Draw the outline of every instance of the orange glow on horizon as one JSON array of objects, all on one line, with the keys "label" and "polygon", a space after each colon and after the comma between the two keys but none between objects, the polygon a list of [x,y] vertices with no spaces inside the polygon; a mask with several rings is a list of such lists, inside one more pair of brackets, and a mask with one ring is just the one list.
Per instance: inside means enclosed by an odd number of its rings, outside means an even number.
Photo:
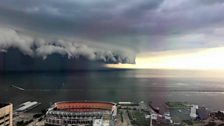
[{"label": "orange glow on horizon", "polygon": [[224,70],[224,47],[219,47],[215,48],[211,48],[194,50],[192,50],[163,52],[153,53],[155,55],[149,54],[151,53],[141,54],[136,57],[136,64],[107,64],[106,67],[113,68],[134,69],[182,69],[203,70]]}]

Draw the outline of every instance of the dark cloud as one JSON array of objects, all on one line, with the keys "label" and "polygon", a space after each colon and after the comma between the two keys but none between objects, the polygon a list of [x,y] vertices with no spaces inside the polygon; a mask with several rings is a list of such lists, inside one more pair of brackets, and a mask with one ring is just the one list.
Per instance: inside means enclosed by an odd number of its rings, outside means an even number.
[{"label": "dark cloud", "polygon": [[110,49],[95,47],[90,47],[84,43],[72,41],[56,40],[46,40],[38,38],[39,39],[35,39],[29,36],[18,34],[15,30],[6,28],[0,28],[0,48],[1,52],[6,52],[7,54],[7,49],[12,48],[18,48],[23,54],[28,55],[32,57],[42,57],[44,61],[46,59],[47,59],[49,55],[56,54],[60,54],[68,58],[69,59],[80,59],[80,57],[91,61],[99,61],[105,63],[135,63],[135,55],[134,53],[130,51],[130,52],[122,50],[110,48]]},{"label": "dark cloud", "polygon": [[[223,27],[224,16],[220,13],[224,11],[224,2],[221,0],[121,0],[107,0],[103,1],[99,0],[87,0],[83,1],[77,0],[18,0],[0,0],[0,23],[4,26],[9,26],[14,28],[20,32],[31,35],[31,38],[52,38],[55,40],[66,38],[78,38],[88,40],[93,44],[96,45],[96,40],[98,45],[105,44],[109,46],[116,46],[137,51],[149,51],[184,48],[196,48],[222,45],[221,37],[217,38],[217,34],[209,34],[204,31],[215,31],[216,28]],[[55,47],[47,46],[46,48],[57,50],[59,52],[67,54],[61,47]],[[214,44],[210,44],[212,39],[217,40]],[[202,35],[202,38],[196,38],[197,34]]]}]

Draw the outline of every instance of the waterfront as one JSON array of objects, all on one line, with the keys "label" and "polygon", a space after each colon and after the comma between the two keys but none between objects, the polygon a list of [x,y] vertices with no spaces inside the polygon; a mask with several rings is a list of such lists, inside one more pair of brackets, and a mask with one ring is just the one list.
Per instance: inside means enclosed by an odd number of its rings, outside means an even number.
[{"label": "waterfront", "polygon": [[[197,73],[185,72],[165,72],[149,70],[127,70],[123,71],[101,71],[66,73],[31,73],[5,74],[0,76],[0,99],[4,102],[12,102],[16,108],[20,104],[27,101],[37,101],[43,103],[35,110],[40,110],[43,108],[48,108],[50,104],[54,103],[56,101],[64,101],[69,100],[73,101],[86,100],[111,101],[132,101],[137,102],[142,100],[147,102],[152,101],[154,105],[163,108],[163,104],[167,101],[185,101],[200,105],[204,105],[211,110],[223,110],[224,93],[224,80],[210,77],[210,75],[204,75],[199,77]],[[26,89],[23,91],[10,87],[13,84]]]}]

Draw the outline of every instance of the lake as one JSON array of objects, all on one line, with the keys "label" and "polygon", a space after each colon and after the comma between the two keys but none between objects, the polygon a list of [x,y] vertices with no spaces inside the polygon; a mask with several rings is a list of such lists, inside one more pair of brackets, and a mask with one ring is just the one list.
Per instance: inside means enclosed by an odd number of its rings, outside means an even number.
[{"label": "lake", "polygon": [[[153,105],[158,106],[163,110],[164,104],[167,101],[185,101],[205,106],[212,110],[224,110],[224,80],[222,77],[222,73],[218,72],[219,73],[200,71],[185,71],[163,70],[106,70],[102,71],[81,71],[66,73],[54,72],[56,73],[20,73],[0,74],[0,102],[10,102],[14,104],[15,108],[20,104],[27,101],[38,101],[42,103],[38,108],[38,110],[49,107],[53,103],[57,101],[68,101],[72,100],[77,101],[87,100],[108,101],[112,101],[116,102],[121,101],[131,101],[138,102],[140,101],[153,102]],[[24,91],[19,90],[9,86],[13,84],[25,89]]]}]

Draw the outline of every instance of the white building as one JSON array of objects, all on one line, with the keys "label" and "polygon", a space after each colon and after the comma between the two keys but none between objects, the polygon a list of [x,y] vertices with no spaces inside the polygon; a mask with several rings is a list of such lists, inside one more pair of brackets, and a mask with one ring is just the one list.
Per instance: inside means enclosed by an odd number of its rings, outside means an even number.
[{"label": "white building", "polygon": [[12,124],[13,114],[13,105],[11,104],[1,104],[0,102],[0,126],[10,126],[14,125]]},{"label": "white building", "polygon": [[197,116],[196,111],[198,109],[198,105],[192,105],[190,113],[190,117],[193,119],[196,119]]}]

